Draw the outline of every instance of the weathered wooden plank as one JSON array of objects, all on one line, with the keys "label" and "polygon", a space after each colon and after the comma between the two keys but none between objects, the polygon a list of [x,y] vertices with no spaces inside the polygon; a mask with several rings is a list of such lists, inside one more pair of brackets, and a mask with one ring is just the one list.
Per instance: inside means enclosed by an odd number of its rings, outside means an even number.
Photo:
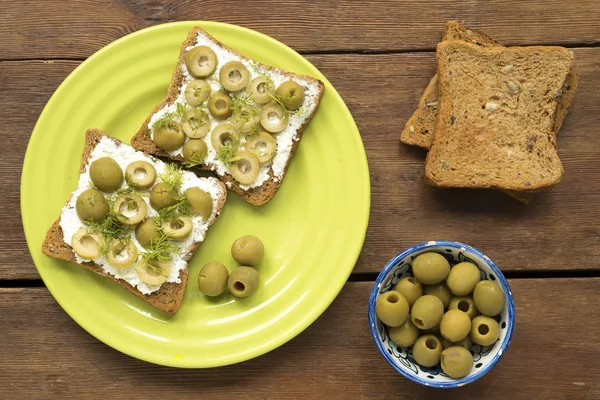
[{"label": "weathered wooden plank", "polygon": [[549,0],[482,2],[467,0],[450,2],[442,0],[366,1],[341,0],[315,3],[308,3],[291,0],[239,1],[224,3],[219,0],[150,1],[128,0],[99,1],[95,0],[48,0],[43,2],[0,0],[3,15],[0,25],[0,59],[62,58],[85,58],[112,41],[137,30],[161,23],[185,20],[206,20],[221,21],[240,25],[260,31],[285,43],[299,51],[372,50],[399,50],[432,49],[440,38],[443,24],[450,19],[463,20],[474,29],[482,29],[503,44],[560,44],[597,43],[600,39],[600,14],[595,0],[574,0],[567,3],[561,0]]},{"label": "weathered wooden plank", "polygon": [[[372,202],[370,223],[364,248],[355,271],[378,271],[397,252],[417,242],[435,239],[447,239],[465,242],[483,250],[505,270],[526,269],[575,269],[600,268],[600,203],[597,198],[600,187],[600,137],[597,133],[600,117],[596,107],[600,102],[600,93],[596,90],[600,67],[600,49],[576,49],[576,70],[582,82],[573,107],[560,134],[559,144],[566,171],[563,181],[555,188],[538,196],[531,204],[524,206],[499,193],[483,191],[439,190],[423,185],[423,168],[424,152],[398,143],[399,134],[435,68],[433,53],[381,55],[313,55],[309,58],[331,81],[345,99],[359,126],[369,160],[372,184]],[[35,279],[37,275],[26,247],[21,225],[19,207],[19,184],[22,161],[30,133],[41,110],[53,91],[78,63],[71,61],[57,61],[52,63],[34,62],[0,62],[0,112],[2,145],[0,149],[0,191],[3,195],[0,211],[4,227],[0,232],[0,279]],[[33,84],[31,76],[44,76]]]},{"label": "weathered wooden plank", "polygon": [[456,390],[432,390],[412,383],[395,372],[377,352],[369,333],[366,312],[371,283],[349,283],[327,312],[313,325],[291,342],[264,356],[238,365],[201,371],[160,367],[130,358],[106,346],[81,329],[60,308],[45,289],[0,289],[0,326],[2,330],[0,345],[0,394],[10,399],[99,398],[126,399],[143,397],[148,399],[201,397],[213,399],[227,398],[262,399],[318,399],[333,398],[356,399],[422,398],[451,399],[593,399],[600,398],[600,385],[591,371],[597,366],[600,355],[600,335],[594,322],[600,318],[600,308],[588,306],[600,302],[600,279],[547,279],[543,280],[515,280],[511,282],[517,306],[516,328],[509,350],[497,366],[477,382]]}]

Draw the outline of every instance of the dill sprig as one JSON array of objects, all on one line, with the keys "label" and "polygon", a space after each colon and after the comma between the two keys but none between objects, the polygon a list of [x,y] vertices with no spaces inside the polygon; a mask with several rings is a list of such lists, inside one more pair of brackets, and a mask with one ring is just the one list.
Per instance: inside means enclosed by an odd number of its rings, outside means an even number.
[{"label": "dill sprig", "polygon": [[152,129],[155,131],[163,129],[167,129],[172,128],[177,123],[176,118],[180,117],[177,111],[173,112],[168,112],[166,113],[152,125]]},{"label": "dill sprig", "polygon": [[87,225],[90,232],[99,235],[101,239],[99,249],[101,255],[105,256],[109,252],[113,242],[116,240],[122,240],[129,239],[131,234],[131,230],[124,227],[117,218],[117,214],[111,209],[103,221],[100,222],[88,221],[83,222]]},{"label": "dill sprig", "polygon": [[169,186],[169,190],[174,190],[179,191],[179,190],[183,183],[183,172],[179,167],[174,164],[166,163],[163,173],[158,176]]},{"label": "dill sprig", "polygon": [[146,251],[141,251],[141,257],[148,262],[146,263],[152,267],[154,267],[149,263],[156,262],[167,261],[171,261],[174,254],[178,254],[177,253],[179,249],[170,239],[169,235],[162,233],[157,239],[151,240],[150,245],[146,249]]},{"label": "dill sprig", "polygon": [[232,142],[225,145],[222,145],[217,152],[216,159],[222,162],[227,165],[232,162],[233,155],[238,149],[238,143],[234,142]]},{"label": "dill sprig", "polygon": [[183,216],[190,216],[192,212],[191,204],[185,194],[181,194],[177,199],[177,203],[171,206],[165,207],[158,211],[158,214],[155,220],[155,225],[160,225],[162,228],[162,224],[167,221],[172,221],[177,219]]}]

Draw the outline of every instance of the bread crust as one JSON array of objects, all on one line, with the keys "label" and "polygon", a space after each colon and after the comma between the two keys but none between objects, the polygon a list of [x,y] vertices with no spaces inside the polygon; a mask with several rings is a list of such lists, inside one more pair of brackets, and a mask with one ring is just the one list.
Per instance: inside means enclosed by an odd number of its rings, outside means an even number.
[{"label": "bread crust", "polygon": [[[324,84],[318,79],[303,75],[293,73],[260,63],[250,59],[220,42],[200,27],[195,27],[190,30],[186,39],[181,45],[179,58],[168,89],[167,95],[151,112],[131,141],[132,147],[150,154],[180,162],[185,161],[181,155],[173,156],[157,147],[147,133],[149,128],[149,123],[153,115],[165,106],[173,104],[178,96],[184,77],[181,66],[185,64],[186,47],[195,44],[199,32],[217,45],[233,53],[237,56],[245,60],[254,62],[267,71],[276,71],[290,78],[306,80],[316,84],[318,88],[318,94],[315,107],[298,129],[296,134],[296,138],[293,142],[289,157],[282,174],[281,179],[274,179],[273,172],[269,169],[269,178],[260,186],[245,190],[228,173],[224,175],[217,174],[222,181],[226,183],[227,187],[240,195],[249,203],[258,206],[267,203],[275,194],[284,178],[290,163],[296,151],[305,129],[318,109],[324,92]],[[202,170],[210,169],[210,165],[195,168]]]},{"label": "bread crust", "polygon": [[[79,263],[76,258],[71,246],[65,243],[59,217],[48,230],[42,245],[42,252],[50,257],[71,262],[97,274],[106,277],[158,309],[168,314],[175,314],[181,306],[188,280],[189,271],[187,267],[180,271],[181,284],[167,282],[161,285],[160,289],[150,294],[146,295],[125,281],[105,272],[100,265],[90,262]],[[83,173],[93,150],[103,137],[108,137],[120,145],[126,145],[120,141],[107,135],[98,129],[89,129],[86,134],[79,173]],[[217,203],[217,217],[221,212],[226,200],[227,191],[224,185],[220,182],[223,195],[219,199]],[[186,262],[190,260],[198,249],[200,243],[196,243],[185,258]],[[209,223],[208,228],[212,225],[216,219],[215,216]],[[69,199],[65,204],[69,204]]]}]

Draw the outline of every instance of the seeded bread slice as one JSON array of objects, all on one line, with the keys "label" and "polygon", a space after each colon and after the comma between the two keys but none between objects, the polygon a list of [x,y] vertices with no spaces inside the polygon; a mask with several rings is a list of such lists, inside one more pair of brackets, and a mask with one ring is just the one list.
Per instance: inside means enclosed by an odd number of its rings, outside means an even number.
[{"label": "seeded bread slice", "polygon": [[[438,75],[436,73],[427,86],[420,100],[417,108],[406,124],[401,134],[400,139],[403,143],[429,149],[433,140],[435,127],[435,119],[438,101],[437,90]],[[443,38],[442,41],[453,40],[459,40],[485,47],[493,47],[491,46],[503,47],[484,33],[470,29],[456,21],[448,21],[445,25]],[[554,126],[554,131],[558,133],[573,101],[577,88],[577,77],[573,73],[569,73],[561,90],[561,94],[557,99],[559,105]]]},{"label": "seeded bread slice", "polygon": [[[305,129],[314,116],[318,108],[324,92],[324,84],[319,80],[311,77],[290,72],[256,62],[244,56],[238,52],[223,44],[199,27],[194,27],[189,33],[180,50],[179,59],[171,80],[166,97],[154,108],[138,132],[131,140],[132,146],[137,149],[158,156],[181,162],[185,161],[181,155],[172,155],[158,148],[149,135],[149,123],[152,115],[167,105],[174,103],[180,91],[181,86],[185,79],[182,69],[185,63],[186,48],[196,43],[198,35],[202,35],[220,47],[227,50],[246,61],[251,61],[267,72],[275,71],[292,79],[316,86],[318,93],[316,105],[296,132],[296,138],[293,142],[290,154],[280,180],[273,176],[273,171],[269,169],[269,178],[260,186],[245,190],[233,178],[229,173],[217,174],[222,181],[226,183],[228,187],[240,195],[251,204],[258,206],[266,203],[274,196],[286,174],[288,166],[296,151]],[[207,165],[199,168],[215,170],[216,165]]]},{"label": "seeded bread slice", "polygon": [[[181,306],[188,279],[188,269],[184,268],[180,272],[181,284],[167,282],[161,285],[160,289],[148,295],[143,294],[139,290],[123,280],[104,272],[101,266],[92,262],[79,263],[76,258],[72,247],[64,241],[59,217],[48,231],[42,246],[42,252],[50,257],[71,262],[88,270],[112,280],[138,297],[146,301],[154,307],[168,314],[175,314]],[[98,129],[89,129],[86,133],[79,174],[84,172],[90,155],[95,147],[106,134]],[[226,201],[227,191],[224,184],[220,183],[222,193],[216,206],[216,215],[219,215]],[[196,243],[189,253],[185,261],[190,260],[198,249],[200,243]],[[118,145],[128,146],[114,138],[110,138]],[[209,223],[209,228],[216,219],[214,218]]]},{"label": "seeded bread slice", "polygon": [[438,87],[438,111],[433,144],[426,160],[425,176],[427,183],[442,187],[491,188],[515,190],[536,190],[553,186],[560,181],[563,171],[556,144],[556,137],[553,130],[557,106],[556,99],[572,66],[573,52],[561,47],[493,47],[487,48],[456,40],[438,43],[437,54],[439,78]]}]

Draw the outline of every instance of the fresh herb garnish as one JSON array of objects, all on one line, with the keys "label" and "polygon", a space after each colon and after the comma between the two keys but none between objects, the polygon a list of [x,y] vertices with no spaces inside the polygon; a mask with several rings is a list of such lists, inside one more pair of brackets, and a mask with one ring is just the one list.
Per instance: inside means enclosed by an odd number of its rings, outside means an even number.
[{"label": "fresh herb garnish", "polygon": [[158,176],[168,185],[169,190],[174,190],[179,191],[179,190],[183,183],[183,173],[179,167],[174,164],[166,163],[163,173]]},{"label": "fresh herb garnish", "polygon": [[[303,106],[298,109],[294,110],[288,110],[285,106],[281,97],[268,93],[269,97],[283,108],[284,112],[288,115],[293,115],[298,116],[307,114],[309,112],[309,108],[307,106]],[[287,98],[282,98],[285,99]]]},{"label": "fresh herb garnish", "polygon": [[217,152],[216,159],[227,165],[232,162],[233,155],[238,149],[238,144],[235,142],[231,142],[229,143],[221,146]]},{"label": "fresh herb garnish", "polygon": [[172,221],[184,216],[188,216],[192,214],[192,209],[191,204],[185,194],[181,194],[177,199],[177,203],[171,206],[165,207],[158,211],[158,214],[155,220],[155,224],[162,226],[165,221]]},{"label": "fresh herb garnish", "polygon": [[[141,257],[149,263],[158,262],[171,261],[173,255],[178,252],[178,247],[171,242],[169,235],[163,232],[160,237],[156,239],[151,241],[150,245],[146,249],[146,251],[141,251]],[[152,265],[148,264],[150,267],[154,267]]]}]

